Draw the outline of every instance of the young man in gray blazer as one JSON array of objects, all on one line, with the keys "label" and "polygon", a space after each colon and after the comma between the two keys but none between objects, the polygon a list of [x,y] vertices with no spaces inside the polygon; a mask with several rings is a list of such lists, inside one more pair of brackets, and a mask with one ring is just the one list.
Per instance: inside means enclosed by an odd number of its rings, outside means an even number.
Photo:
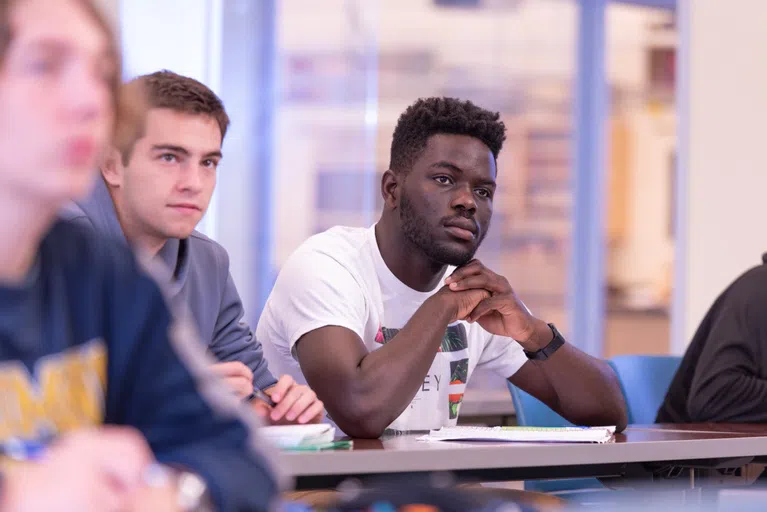
[{"label": "young man in gray blazer", "polygon": [[[252,401],[255,411],[274,423],[305,423],[322,421],[324,406],[309,387],[296,383],[290,375],[284,375],[278,380],[270,373],[260,344],[243,318],[243,306],[230,273],[228,255],[223,247],[194,229],[207,209],[216,184],[217,167],[222,157],[221,147],[230,121],[221,101],[205,84],[165,70],[136,78],[127,85],[146,96],[149,108],[142,134],[125,150],[113,149],[102,164],[101,175],[92,194],[65,211],[63,216],[92,227],[98,231],[146,252],[163,262],[171,274],[172,300],[185,303],[194,318],[201,337],[217,360],[214,369],[241,398]],[[254,396],[262,389],[276,405],[271,406]]]}]

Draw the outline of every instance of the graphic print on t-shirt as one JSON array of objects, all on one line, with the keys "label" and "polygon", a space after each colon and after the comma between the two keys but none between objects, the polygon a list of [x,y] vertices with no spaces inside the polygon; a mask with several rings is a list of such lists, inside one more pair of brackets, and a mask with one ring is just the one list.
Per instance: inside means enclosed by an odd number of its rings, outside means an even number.
[{"label": "graphic print on t-shirt", "polygon": [[[421,393],[437,392],[445,395],[447,402],[449,414],[449,419],[453,420],[458,417],[460,406],[462,402],[468,378],[469,366],[467,334],[464,324],[459,323],[448,326],[431,368],[418,395],[414,398],[413,403],[421,399]],[[387,343],[396,336],[400,329],[380,327],[375,339],[376,343],[383,345]],[[443,389],[439,384],[448,381],[447,393],[443,393]]]},{"label": "graphic print on t-shirt", "polygon": [[[450,362],[450,370],[451,374],[450,383],[450,387],[465,386],[467,382],[469,358],[459,360]],[[459,393],[450,393],[448,398],[449,400],[449,418],[454,419],[458,417],[459,410],[463,397],[463,392]]]},{"label": "graphic print on t-shirt", "polygon": [[[0,362],[0,445],[12,440],[39,444],[46,443],[57,435],[101,424],[104,419],[104,404],[107,382],[107,367],[108,359],[107,348],[103,339],[97,338],[86,343],[69,348],[61,352],[47,355],[37,360],[30,370],[23,362],[13,360]],[[9,469],[14,459],[6,453],[0,453],[0,472]]]},{"label": "graphic print on t-shirt", "polygon": [[[468,349],[466,328],[463,324],[457,323],[448,327],[438,350],[440,352],[455,352]],[[375,339],[376,343],[383,345],[387,343],[401,330],[383,327],[379,327],[378,332]]]}]

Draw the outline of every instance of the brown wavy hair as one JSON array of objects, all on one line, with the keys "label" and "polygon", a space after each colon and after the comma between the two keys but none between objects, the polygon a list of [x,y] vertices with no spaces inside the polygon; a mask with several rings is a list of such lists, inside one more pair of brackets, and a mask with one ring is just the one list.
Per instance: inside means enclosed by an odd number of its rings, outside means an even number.
[{"label": "brown wavy hair", "polygon": [[[129,145],[136,137],[143,125],[146,108],[146,101],[139,91],[126,88],[122,85],[121,74],[121,54],[118,41],[112,23],[106,15],[102,7],[94,0],[76,0],[91,18],[96,25],[107,37],[109,46],[108,51],[115,64],[115,73],[111,80],[111,88],[115,118],[115,122],[113,130],[113,144],[119,148]],[[13,32],[14,28],[11,24],[11,11],[13,6],[26,0],[0,0],[0,69],[1,71],[5,56],[13,40]]]},{"label": "brown wavy hair", "polygon": [[[125,84],[128,89],[145,98],[146,104],[149,109],[169,109],[179,113],[209,116],[216,121],[220,129],[222,141],[226,135],[230,120],[221,99],[207,86],[195,79],[178,74],[168,70],[163,70],[140,76]],[[128,165],[130,160],[133,146],[142,133],[126,147],[121,152],[124,165]]]}]

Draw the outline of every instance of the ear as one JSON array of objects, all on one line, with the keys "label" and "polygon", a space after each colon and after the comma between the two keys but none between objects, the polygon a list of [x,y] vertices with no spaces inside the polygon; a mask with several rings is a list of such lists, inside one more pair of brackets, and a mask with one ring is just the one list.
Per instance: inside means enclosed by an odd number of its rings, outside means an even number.
[{"label": "ear", "polygon": [[108,151],[101,165],[101,173],[104,179],[110,187],[121,187],[124,175],[124,167],[122,159],[122,155],[116,148],[111,147]]},{"label": "ear", "polygon": [[389,169],[382,175],[381,187],[381,191],[385,206],[391,209],[396,209],[398,206],[401,187],[401,181],[404,177],[397,173]]}]

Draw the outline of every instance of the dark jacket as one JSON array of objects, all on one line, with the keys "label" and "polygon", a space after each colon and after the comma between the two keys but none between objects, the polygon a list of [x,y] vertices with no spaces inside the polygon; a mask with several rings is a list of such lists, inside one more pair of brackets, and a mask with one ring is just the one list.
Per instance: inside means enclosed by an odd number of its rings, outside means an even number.
[{"label": "dark jacket", "polygon": [[16,438],[36,441],[90,425],[112,424],[133,426],[144,435],[159,461],[189,468],[205,478],[219,510],[266,510],[277,492],[274,476],[266,457],[254,450],[255,429],[245,423],[256,420],[242,414],[241,407],[214,376],[208,373],[209,363],[197,344],[193,326],[175,320],[159,286],[137,262],[128,248],[95,235],[92,230],[67,222],[58,222],[43,239],[34,268],[25,283],[16,287],[0,286],[0,441]]},{"label": "dark jacket", "polygon": [[735,280],[715,301],[699,326],[677,372],[657,416],[657,421],[665,423],[708,422],[767,422],[767,265],[763,264],[748,271]]}]

